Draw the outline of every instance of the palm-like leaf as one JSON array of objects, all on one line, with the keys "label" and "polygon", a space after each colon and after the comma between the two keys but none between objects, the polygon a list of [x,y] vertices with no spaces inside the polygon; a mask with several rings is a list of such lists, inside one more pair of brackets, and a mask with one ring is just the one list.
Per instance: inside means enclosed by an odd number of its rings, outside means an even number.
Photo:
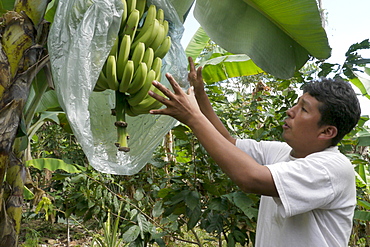
[{"label": "palm-like leaf", "polygon": [[329,58],[331,50],[328,43],[325,31],[322,27],[320,15],[315,0],[304,0],[290,1],[276,0],[272,1],[260,0],[249,1],[237,0],[224,1],[208,0],[197,0],[194,12],[195,17],[212,40],[228,51],[237,54],[246,54],[261,68],[265,71],[281,78],[288,78],[292,76],[296,70],[302,67],[309,58],[311,56],[321,59]]}]

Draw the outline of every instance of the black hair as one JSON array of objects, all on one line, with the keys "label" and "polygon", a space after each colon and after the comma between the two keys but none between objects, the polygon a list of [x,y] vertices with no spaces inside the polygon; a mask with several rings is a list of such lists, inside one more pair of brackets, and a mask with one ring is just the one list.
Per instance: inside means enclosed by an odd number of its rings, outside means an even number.
[{"label": "black hair", "polygon": [[360,118],[361,112],[360,104],[356,94],[349,83],[339,78],[334,79],[322,78],[320,80],[314,81],[304,85],[303,88],[303,92],[309,94],[321,103],[319,106],[319,111],[321,114],[321,119],[318,124],[320,126],[327,125],[331,125],[336,127],[338,131],[337,135],[332,140],[331,146],[336,146],[343,138],[347,134],[355,127]]}]

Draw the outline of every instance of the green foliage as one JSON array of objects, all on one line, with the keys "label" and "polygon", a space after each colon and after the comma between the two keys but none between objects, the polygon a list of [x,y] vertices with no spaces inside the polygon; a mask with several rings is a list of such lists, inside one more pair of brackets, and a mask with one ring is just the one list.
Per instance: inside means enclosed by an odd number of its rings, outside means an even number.
[{"label": "green foliage", "polygon": [[2,0],[0,3],[0,15],[4,14],[6,11],[13,10],[14,6],[15,0]]},{"label": "green foliage", "polygon": [[49,158],[42,158],[38,159],[34,159],[26,161],[26,165],[34,167],[40,170],[47,169],[51,171],[62,170],[69,173],[80,173],[81,171],[74,166],[63,161],[64,160]]},{"label": "green foliage", "polygon": [[[47,181],[43,176],[47,175],[46,170],[31,168],[34,177],[38,178],[42,189],[51,196],[58,218],[74,217],[87,222],[94,220],[95,224],[89,227],[93,230],[103,229],[102,235],[94,235],[97,243],[101,246],[111,246],[120,241],[122,245],[135,246],[185,246],[186,242],[194,245],[213,246],[251,246],[254,242],[259,196],[243,193],[219,168],[199,143],[189,128],[181,124],[173,128],[166,137],[162,146],[158,147],[151,162],[137,174],[130,176],[119,176],[99,173],[90,167],[73,135],[64,132],[62,128],[54,123],[47,122],[33,138],[31,144],[35,158],[58,158],[69,164],[77,164],[78,173],[49,167],[52,173],[52,179]],[[263,74],[230,79],[220,82],[207,84],[206,89],[215,110],[223,123],[234,136],[240,138],[252,138],[258,140],[281,140],[282,122],[286,116],[286,112],[298,98],[297,89],[318,72],[316,64],[311,64],[289,80],[282,80]],[[364,242],[369,216],[369,161],[368,146],[370,142],[369,128],[365,124],[369,119],[363,115],[358,125],[339,145],[340,150],[350,158],[356,169],[358,202],[354,223],[354,233],[351,246]],[[212,47],[202,53],[206,57],[213,51]],[[321,68],[331,70],[334,66],[321,64]]]},{"label": "green foliage", "polygon": [[42,198],[39,202],[35,210],[36,215],[38,212],[43,211],[45,216],[45,218],[47,221],[49,217],[52,212],[53,206],[50,199],[47,197],[42,197]]},{"label": "green foliage", "polygon": [[353,233],[351,239],[351,246],[360,246],[357,244],[363,240],[366,245],[370,244],[368,238],[369,233],[368,229],[368,225],[370,221],[370,164],[369,146],[370,140],[370,129],[368,125],[365,125],[370,118],[366,116],[363,116],[354,130],[345,137],[340,144],[339,149],[340,147],[341,152],[345,153],[355,167],[356,175],[357,199],[357,204],[354,217],[354,222]]},{"label": "green foliage", "polygon": [[[62,160],[68,164],[78,164],[83,166],[87,164],[86,158],[81,148],[77,142],[73,134],[65,132],[62,127],[54,122],[48,121],[44,121],[43,126],[38,129],[38,135],[33,135],[31,138],[31,143],[30,143],[32,150],[34,159],[43,158],[57,158]],[[62,121],[60,125],[63,125]],[[29,163],[33,163],[31,160]]]},{"label": "green foliage", "polygon": [[[369,116],[363,116],[354,130],[346,136],[340,144],[340,150],[351,160],[355,167],[356,174],[357,196],[357,206],[355,211],[353,232],[350,243],[351,246],[367,246],[370,244],[369,240],[370,206],[370,159],[369,151],[370,141],[370,132],[369,125],[365,125],[369,121]],[[318,62],[320,69],[318,76],[328,76],[339,77],[350,82],[359,89],[362,95],[370,99],[369,90],[370,81],[364,77],[370,73],[369,70],[370,58],[362,58],[361,51],[366,49],[370,49],[370,43],[368,38],[361,42],[351,45],[346,53],[346,59],[343,65]]]},{"label": "green foliage", "polygon": [[40,238],[41,236],[40,232],[36,231],[37,230],[31,229],[30,228],[25,230],[27,230],[26,237],[26,241],[20,246],[25,247],[38,247],[39,245]]},{"label": "green foliage", "polygon": [[118,214],[114,222],[111,221],[111,213],[112,212],[108,211],[107,220],[108,221],[104,222],[103,227],[104,233],[102,238],[100,235],[96,236],[92,242],[92,246],[95,246],[95,242],[96,243],[101,247],[117,247],[121,246],[122,241],[123,240],[119,238],[118,233],[119,235],[119,230],[118,226],[119,226],[121,207],[118,212]]},{"label": "green foliage", "polygon": [[337,64],[333,64],[322,62],[318,62],[320,67],[319,76],[324,76],[333,75],[333,77],[339,77],[343,79],[348,80],[355,86],[359,89],[362,95],[370,99],[370,82],[367,78],[370,74],[369,63],[370,65],[370,58],[363,58],[361,54],[362,50],[370,49],[370,44],[369,39],[365,39],[362,42],[356,43],[350,46],[346,53],[346,59],[343,65]]}]

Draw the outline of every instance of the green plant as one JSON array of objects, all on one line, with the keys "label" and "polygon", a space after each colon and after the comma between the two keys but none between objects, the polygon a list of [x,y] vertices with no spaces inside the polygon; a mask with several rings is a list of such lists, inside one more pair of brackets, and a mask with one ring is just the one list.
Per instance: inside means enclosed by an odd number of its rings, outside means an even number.
[{"label": "green plant", "polygon": [[122,207],[122,202],[121,205],[115,220],[114,222],[112,221],[111,216],[112,216],[110,210],[108,211],[107,220],[107,221],[103,223],[103,236],[99,236],[99,235],[95,236],[92,242],[91,246],[110,247],[116,247],[123,246],[122,241],[123,240],[119,238],[119,228],[120,214]]},{"label": "green plant", "polygon": [[38,247],[39,245],[41,234],[36,230],[30,228],[26,229],[27,233],[26,232],[25,242],[20,246],[25,247]]}]

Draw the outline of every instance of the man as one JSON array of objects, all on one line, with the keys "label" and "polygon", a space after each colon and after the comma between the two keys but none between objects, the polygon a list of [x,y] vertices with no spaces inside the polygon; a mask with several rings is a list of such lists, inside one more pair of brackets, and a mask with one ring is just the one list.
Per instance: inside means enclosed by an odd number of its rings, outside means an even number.
[{"label": "man", "polygon": [[360,115],[360,108],[356,95],[349,84],[340,80],[324,80],[308,84],[304,89],[303,94],[295,105],[287,111],[287,117],[283,126],[283,137],[286,142],[257,142],[249,139],[237,140],[231,136],[213,110],[204,89],[201,67],[196,70],[193,61],[189,57],[190,69],[188,78],[192,86],[186,94],[170,74],[165,75],[173,88],[173,92],[157,82],[152,82],[167,98],[158,95],[150,91],[150,95],[164,104],[167,108],[151,111],[151,114],[162,114],[171,116],[190,127],[200,142],[222,170],[246,193],[254,193],[262,195],[260,205],[257,227],[256,246],[267,247],[297,247],[301,246],[314,247],[332,247],[347,246],[351,232],[354,209],[356,202],[355,178],[353,168],[350,162],[335,146],[358,122]]}]

